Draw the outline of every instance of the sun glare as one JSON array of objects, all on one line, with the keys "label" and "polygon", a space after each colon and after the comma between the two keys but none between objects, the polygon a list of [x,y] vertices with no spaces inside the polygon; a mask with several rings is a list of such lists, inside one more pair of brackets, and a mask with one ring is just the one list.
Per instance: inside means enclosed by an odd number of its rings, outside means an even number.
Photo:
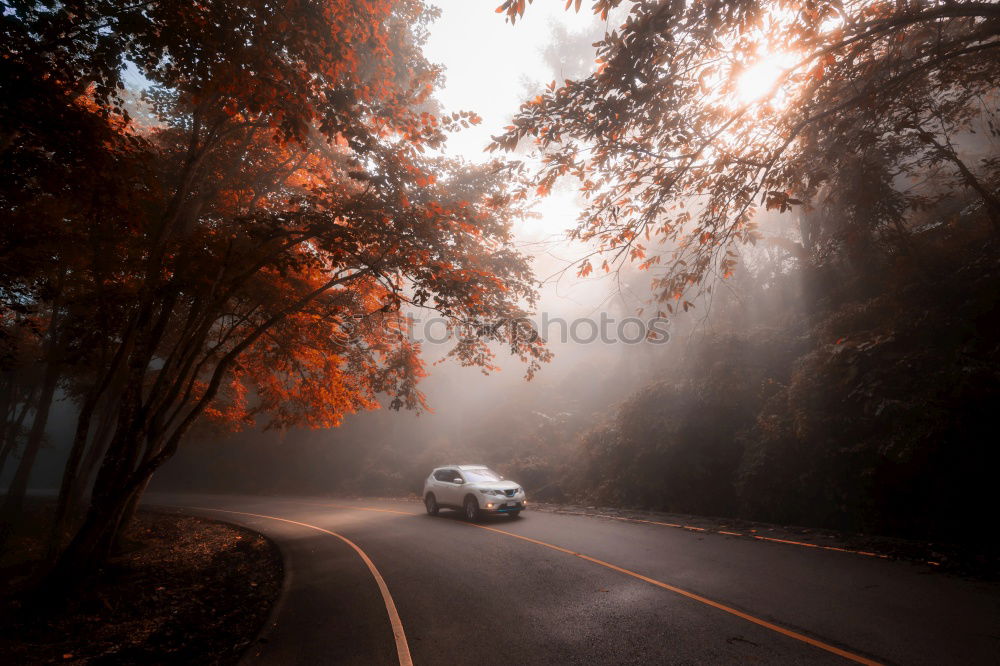
[{"label": "sun glare", "polygon": [[760,57],[757,62],[746,69],[739,75],[736,85],[736,93],[741,103],[751,103],[759,100],[770,92],[790,64],[790,55],[782,52],[777,54],[765,54]]}]

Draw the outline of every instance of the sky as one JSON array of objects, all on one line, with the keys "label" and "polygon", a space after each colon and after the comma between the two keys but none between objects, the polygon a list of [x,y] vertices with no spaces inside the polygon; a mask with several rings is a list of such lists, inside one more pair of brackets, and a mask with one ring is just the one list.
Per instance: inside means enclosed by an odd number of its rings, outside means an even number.
[{"label": "sky", "polygon": [[476,162],[483,159],[483,148],[488,144],[490,136],[498,133],[508,124],[513,113],[530,93],[529,84],[548,83],[553,77],[550,66],[546,63],[543,52],[557,23],[574,32],[581,32],[594,23],[594,17],[586,12],[563,11],[563,2],[555,0],[539,0],[529,7],[524,16],[514,26],[507,22],[504,15],[494,12],[500,0],[437,0],[431,3],[441,9],[441,16],[431,28],[425,53],[430,61],[445,65],[445,87],[436,95],[448,110],[466,109],[475,111],[484,118],[483,124],[453,138],[449,143],[449,150]]},{"label": "sky", "polygon": [[[451,136],[445,152],[473,162],[484,162],[495,156],[484,152],[492,136],[501,133],[523,101],[534,97],[549,82],[593,66],[593,44],[607,25],[585,10],[579,13],[564,10],[565,0],[536,0],[513,26],[494,10],[503,0],[429,0],[442,14],[429,29],[429,39],[423,50],[430,61],[444,66],[444,84],[435,95],[445,111],[474,110],[484,122]],[[454,344],[450,341],[436,343],[418,331],[430,375],[420,383],[435,413],[422,415],[436,428],[448,430],[464,419],[478,419],[485,406],[525,390],[540,395],[559,390],[566,378],[582,367],[606,365],[623,352],[620,346],[559,344],[559,340],[549,339],[555,356],[528,385],[523,381],[524,366],[503,349],[497,348],[496,364],[502,369],[485,377],[478,368],[463,368],[453,361],[438,362]],[[548,279],[586,253],[586,247],[566,241],[564,232],[573,226],[582,205],[570,180],[534,205],[539,217],[515,223],[516,242],[523,253],[532,255],[536,278],[547,283],[540,289],[537,322],[542,313],[571,322],[576,317],[595,317],[609,306],[609,295],[615,292],[615,282],[603,276],[579,280],[571,266],[559,279]],[[407,430],[413,415],[392,414],[392,427]],[[385,418],[385,412],[355,415],[352,419]]]},{"label": "sky", "polygon": [[[565,11],[563,0],[536,0],[513,26],[494,10],[502,0],[437,0],[431,3],[441,9],[441,16],[430,28],[430,35],[424,51],[430,61],[444,66],[445,83],[436,95],[446,112],[472,110],[484,118],[482,123],[450,137],[446,152],[479,163],[495,156],[484,152],[492,136],[501,133],[523,101],[534,97],[551,80],[561,81],[581,66],[593,66],[593,44],[607,25],[587,11]],[[565,231],[574,226],[582,205],[570,180],[534,205],[540,217],[515,224],[515,235],[521,251],[533,256],[536,278],[547,283],[541,289],[538,313],[571,321],[577,317],[595,316],[609,307],[609,295],[616,291],[614,281],[605,277],[578,279],[572,267],[557,280],[549,278],[586,253],[585,246],[565,240]],[[498,348],[497,363],[503,370],[485,378],[477,368],[460,368],[453,362],[430,366],[431,375],[422,384],[433,407],[443,413],[471,410],[487,396],[523,390],[523,365]],[[568,346],[549,340],[556,356],[532,382],[533,390],[556,385],[585,358],[591,360],[619,352],[603,344]],[[424,341],[425,357],[432,362],[445,353],[452,344],[434,345]]]},{"label": "sky", "polygon": [[[589,60],[596,29],[601,35],[606,24],[584,8],[580,13],[564,9],[565,3],[558,0],[537,0],[513,26],[495,11],[501,0],[438,0],[432,3],[441,9],[441,17],[432,25],[425,53],[430,61],[445,66],[445,84],[436,95],[446,111],[469,110],[479,114],[484,122],[449,138],[447,152],[478,163],[493,156],[483,152],[491,137],[501,133],[523,101],[537,95],[544,85],[567,74],[557,61],[572,53],[586,52]],[[583,246],[565,241],[565,232],[574,226],[582,205],[570,181],[533,205],[539,217],[517,223],[514,228],[521,250],[534,256],[535,275],[547,283],[542,290],[542,308],[561,314],[587,314],[601,307],[611,289],[610,280],[577,280],[573,269],[560,273],[587,251]],[[558,40],[558,49],[546,53]]]}]

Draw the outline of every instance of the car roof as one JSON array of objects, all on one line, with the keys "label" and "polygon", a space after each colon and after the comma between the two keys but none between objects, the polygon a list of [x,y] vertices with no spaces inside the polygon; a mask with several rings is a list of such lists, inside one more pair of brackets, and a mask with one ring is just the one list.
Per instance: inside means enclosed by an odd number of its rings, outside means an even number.
[{"label": "car roof", "polygon": [[445,465],[435,468],[435,471],[442,469],[457,469],[461,470],[480,469],[484,468],[489,469],[488,465],[480,464],[460,464],[456,465]]}]

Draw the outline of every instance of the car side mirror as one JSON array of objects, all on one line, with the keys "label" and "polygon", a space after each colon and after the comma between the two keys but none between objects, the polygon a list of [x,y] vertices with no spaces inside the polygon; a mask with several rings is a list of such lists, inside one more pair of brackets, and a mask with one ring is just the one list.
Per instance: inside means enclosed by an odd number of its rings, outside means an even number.
[{"label": "car side mirror", "polygon": [[455,478],[454,480],[453,478],[453,483],[458,484],[460,485],[464,483],[462,479],[460,478]]}]

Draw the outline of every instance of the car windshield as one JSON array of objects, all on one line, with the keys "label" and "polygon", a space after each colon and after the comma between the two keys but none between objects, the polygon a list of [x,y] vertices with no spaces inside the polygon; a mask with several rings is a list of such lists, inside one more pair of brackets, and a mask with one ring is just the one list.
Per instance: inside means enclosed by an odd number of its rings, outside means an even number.
[{"label": "car windshield", "polygon": [[462,470],[462,472],[468,482],[476,483],[481,482],[490,482],[502,480],[503,477],[492,470],[485,468],[477,468],[479,469]]}]

